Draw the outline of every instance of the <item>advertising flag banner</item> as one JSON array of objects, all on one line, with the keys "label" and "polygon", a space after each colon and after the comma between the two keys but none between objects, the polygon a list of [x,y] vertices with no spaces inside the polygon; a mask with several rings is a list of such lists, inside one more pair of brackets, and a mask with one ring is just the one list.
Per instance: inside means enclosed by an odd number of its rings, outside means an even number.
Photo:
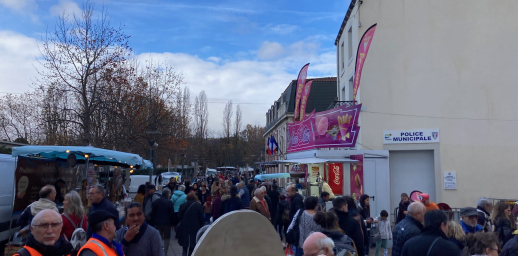
[{"label": "advertising flag banner", "polygon": [[328,183],[332,190],[334,194],[339,195],[343,195],[343,164],[341,163],[333,163],[335,164],[331,164],[327,165],[329,166],[328,172],[329,176]]},{"label": "advertising flag banner", "polygon": [[366,57],[372,41],[377,24],[374,24],[366,31],[362,37],[358,46],[357,54],[356,59],[355,72],[353,84],[353,100],[356,101],[356,97],[360,82],[362,70]]},{"label": "advertising flag banner", "polygon": [[300,118],[301,120],[304,119],[306,112],[306,107],[311,87],[313,81],[310,81],[306,83],[304,87],[300,105]]},{"label": "advertising flag banner", "polygon": [[296,96],[295,100],[294,119],[297,120],[302,120],[302,118],[299,119],[300,111],[300,103],[303,92],[304,87],[307,75],[307,71],[310,63],[304,65],[300,71],[297,79]]},{"label": "advertising flag banner", "polygon": [[353,198],[357,201],[358,201],[364,190],[363,187],[364,182],[363,181],[363,160],[364,156],[362,155],[352,155],[351,154],[350,159],[354,160],[358,160],[358,162],[352,163],[350,163],[350,186],[351,190],[350,193]]},{"label": "advertising flag banner", "polygon": [[313,112],[301,121],[287,124],[287,152],[290,153],[305,150],[317,148],[348,147],[354,147],[359,133],[358,120],[361,108],[361,104],[349,107],[343,106],[317,113]]}]

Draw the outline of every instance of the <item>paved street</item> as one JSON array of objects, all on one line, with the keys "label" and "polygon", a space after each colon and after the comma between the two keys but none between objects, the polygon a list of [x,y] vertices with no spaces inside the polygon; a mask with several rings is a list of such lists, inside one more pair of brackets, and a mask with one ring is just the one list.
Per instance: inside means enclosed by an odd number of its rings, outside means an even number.
[{"label": "paved street", "polygon": [[171,238],[168,251],[167,254],[167,256],[181,256],[182,254],[182,247],[178,244],[178,240],[174,238],[175,236],[175,231],[173,230],[171,234]]}]

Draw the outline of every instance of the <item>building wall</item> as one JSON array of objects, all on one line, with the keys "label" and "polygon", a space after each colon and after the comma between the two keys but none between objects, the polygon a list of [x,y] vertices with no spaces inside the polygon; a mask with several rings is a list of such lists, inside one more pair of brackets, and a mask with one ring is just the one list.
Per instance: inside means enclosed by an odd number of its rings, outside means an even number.
[{"label": "building wall", "polygon": [[[373,149],[399,149],[406,146],[383,146],[382,130],[429,128],[439,128],[441,135],[438,153],[435,157],[436,171],[436,201],[448,203],[453,207],[475,206],[478,197],[484,196],[494,198],[518,198],[511,192],[518,177],[518,158],[514,156],[518,149],[518,111],[517,95],[518,67],[517,33],[518,25],[515,18],[518,0],[485,1],[459,0],[455,1],[439,0],[416,1],[410,0],[383,1],[379,0],[364,0],[359,11],[361,26],[356,34],[361,36],[370,25],[377,23],[377,28],[363,70],[360,88],[363,109],[361,113],[361,144]],[[442,172],[457,171],[457,190],[443,190]],[[343,83],[343,76],[339,73],[339,88]],[[410,147],[427,147],[413,145]]]},{"label": "building wall", "polygon": [[352,11],[349,19],[347,22],[342,35],[337,45],[337,76],[338,84],[337,93],[339,101],[350,101],[353,97],[351,93],[352,89],[349,82],[353,77],[355,69],[355,59],[359,37],[359,31],[362,28],[358,26],[358,5],[357,3]]}]

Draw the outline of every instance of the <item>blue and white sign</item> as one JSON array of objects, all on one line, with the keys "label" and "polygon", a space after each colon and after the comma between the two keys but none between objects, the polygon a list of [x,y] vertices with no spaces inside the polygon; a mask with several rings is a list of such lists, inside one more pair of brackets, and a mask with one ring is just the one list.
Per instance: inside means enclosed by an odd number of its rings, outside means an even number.
[{"label": "blue and white sign", "polygon": [[391,130],[383,131],[383,144],[397,144],[418,143],[440,143],[440,136],[439,129],[416,129],[414,130]]}]

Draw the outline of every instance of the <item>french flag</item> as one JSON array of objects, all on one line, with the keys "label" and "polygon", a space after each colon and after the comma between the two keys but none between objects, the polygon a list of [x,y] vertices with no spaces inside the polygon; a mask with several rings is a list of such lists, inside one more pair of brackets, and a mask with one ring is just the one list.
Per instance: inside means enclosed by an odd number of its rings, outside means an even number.
[{"label": "french flag", "polygon": [[272,135],[270,140],[270,144],[271,144],[270,148],[272,152],[272,154],[276,154],[278,151],[278,147],[279,149],[278,143],[276,141],[274,136]]}]

